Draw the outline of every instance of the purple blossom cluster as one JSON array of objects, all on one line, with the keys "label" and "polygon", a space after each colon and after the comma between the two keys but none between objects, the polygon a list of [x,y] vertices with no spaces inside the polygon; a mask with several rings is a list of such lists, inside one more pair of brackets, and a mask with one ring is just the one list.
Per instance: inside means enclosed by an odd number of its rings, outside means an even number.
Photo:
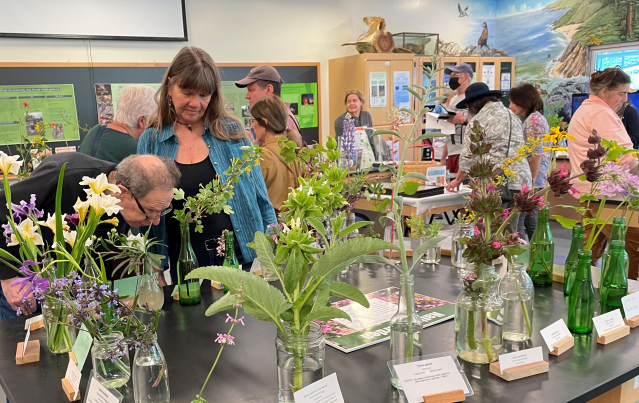
[{"label": "purple blossom cluster", "polygon": [[619,194],[625,197],[631,194],[636,196],[639,191],[639,176],[632,174],[628,165],[621,165],[614,163],[607,163],[601,170],[601,178],[597,188],[601,196],[613,197]]},{"label": "purple blossom cluster", "polygon": [[[18,225],[25,219],[30,217],[34,222],[43,217],[43,211],[36,208],[35,204],[36,200],[36,194],[31,194],[29,203],[21,200],[19,206],[11,202],[11,206],[13,213],[13,219],[16,225]],[[11,242],[10,236],[14,233],[10,223],[2,224],[3,234],[7,243]]]},{"label": "purple blossom cluster", "polygon": [[[11,286],[20,286],[20,293],[27,286],[27,290],[24,294],[23,303],[27,303],[26,296],[33,293],[36,300],[41,302],[43,300],[46,293],[49,289],[49,280],[46,278],[42,278],[40,272],[30,270],[28,267],[33,266],[37,268],[39,264],[44,262],[38,263],[29,260],[25,260],[20,268],[20,272],[25,275],[25,277],[21,277],[12,282]],[[20,316],[21,311],[16,313]]]},{"label": "purple blossom cluster", "polygon": [[344,119],[343,126],[343,133],[341,137],[341,149],[342,155],[350,160],[354,158],[355,154],[354,150],[355,140],[354,131],[355,133],[354,119]]}]

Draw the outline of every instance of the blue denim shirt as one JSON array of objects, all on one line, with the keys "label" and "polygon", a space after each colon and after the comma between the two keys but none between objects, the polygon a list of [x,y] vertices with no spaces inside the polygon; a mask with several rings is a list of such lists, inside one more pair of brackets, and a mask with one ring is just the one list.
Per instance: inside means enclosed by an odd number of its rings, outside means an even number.
[{"label": "blue denim shirt", "polygon": [[[257,256],[254,250],[248,247],[246,243],[253,242],[256,231],[266,232],[268,225],[277,223],[274,209],[269,199],[260,167],[256,166],[249,175],[244,174],[234,186],[234,197],[228,202],[234,213],[229,215],[245,262],[252,262]],[[215,138],[206,128],[203,138],[209,149],[209,157],[217,173],[222,181],[226,179],[224,172],[230,167],[232,158],[241,158],[243,153],[240,147],[250,145],[249,139],[230,140],[226,141]],[[168,157],[175,160],[178,149],[178,142],[171,124],[154,133],[156,129],[150,128],[144,131],[139,140],[137,150],[138,154],[151,154]],[[162,217],[159,224],[153,227],[153,236],[164,244],[168,246],[168,238],[164,221],[166,217]],[[223,118],[225,127],[229,133],[236,133],[243,130],[236,122],[228,118]],[[168,248],[164,245],[158,253],[168,256]]]}]

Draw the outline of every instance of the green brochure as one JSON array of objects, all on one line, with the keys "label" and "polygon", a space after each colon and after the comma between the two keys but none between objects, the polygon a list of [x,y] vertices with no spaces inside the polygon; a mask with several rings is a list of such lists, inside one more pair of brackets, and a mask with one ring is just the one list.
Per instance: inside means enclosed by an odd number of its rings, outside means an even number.
[{"label": "green brochure", "polygon": [[81,371],[85,362],[91,347],[92,343],[92,336],[87,330],[84,324],[82,324],[81,329],[78,333],[76,340],[72,348],[72,351],[74,354],[78,364],[78,369]]}]

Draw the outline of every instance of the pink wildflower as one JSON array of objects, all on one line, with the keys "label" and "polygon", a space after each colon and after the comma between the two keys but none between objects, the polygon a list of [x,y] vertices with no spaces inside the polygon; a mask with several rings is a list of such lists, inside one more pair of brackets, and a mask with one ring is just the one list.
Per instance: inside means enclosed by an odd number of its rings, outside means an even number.
[{"label": "pink wildflower", "polygon": [[477,226],[475,224],[474,229],[474,233],[478,235],[479,234],[481,233]]},{"label": "pink wildflower", "polygon": [[493,247],[496,249],[498,249],[502,247],[502,244],[499,242],[493,242]]},{"label": "pink wildflower", "polygon": [[493,185],[489,185],[486,187],[486,191],[490,192],[491,191],[495,191],[495,186]]},{"label": "pink wildflower", "polygon": [[220,344],[223,344],[234,345],[234,336],[223,334],[218,333],[218,336],[215,341],[216,342]]},{"label": "pink wildflower", "polygon": [[333,331],[332,327],[329,325],[322,325],[321,328],[323,333],[328,333]]},{"label": "pink wildflower", "polygon": [[509,214],[509,210],[508,208],[504,210],[503,214],[504,218],[507,218]]},{"label": "pink wildflower", "polygon": [[568,176],[569,174],[569,173],[566,168],[566,163],[565,163],[561,166],[560,170],[559,174],[558,172],[559,177],[564,178]]},{"label": "pink wildflower", "polygon": [[527,184],[527,182],[521,189],[520,191],[521,193],[525,193],[529,192],[529,188]]}]

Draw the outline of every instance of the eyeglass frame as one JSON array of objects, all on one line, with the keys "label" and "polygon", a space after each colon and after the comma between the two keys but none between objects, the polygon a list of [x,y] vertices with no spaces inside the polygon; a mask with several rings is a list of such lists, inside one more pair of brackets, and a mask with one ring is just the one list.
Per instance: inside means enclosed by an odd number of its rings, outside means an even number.
[{"label": "eyeglass frame", "polygon": [[131,192],[131,196],[132,196],[141,212],[145,215],[145,219],[149,221],[165,216],[171,212],[173,208],[172,203],[166,208],[161,211],[159,215],[155,216],[149,216],[144,209],[135,195]]}]

